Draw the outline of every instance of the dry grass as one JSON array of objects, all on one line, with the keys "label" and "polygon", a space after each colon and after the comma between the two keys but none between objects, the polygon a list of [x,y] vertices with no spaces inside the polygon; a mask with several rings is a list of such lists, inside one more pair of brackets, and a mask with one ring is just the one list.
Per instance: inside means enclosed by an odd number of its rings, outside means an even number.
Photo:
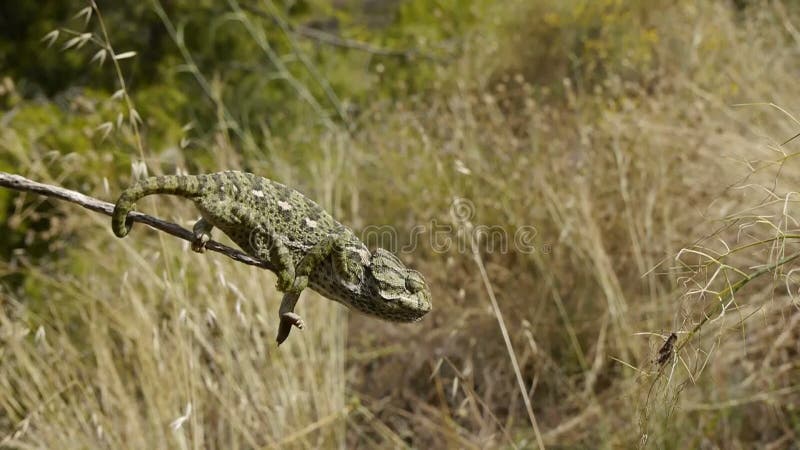
[{"label": "dry grass", "polygon": [[[774,102],[791,112],[797,109],[798,13],[771,1],[743,16],[725,2],[681,2],[656,13],[632,1],[655,40],[641,56],[628,58],[645,77],[625,76],[625,57],[609,52],[606,76],[572,78],[545,91],[542,83],[572,75],[567,68],[526,70],[525,30],[507,15],[528,19],[547,16],[535,7],[513,2],[496,12],[518,31],[514,40],[501,31],[475,36],[467,53],[441,75],[448,88],[433,97],[371,106],[372,115],[352,135],[336,129],[304,130],[320,149],[303,170],[290,169],[292,155],[247,163],[253,170],[301,187],[350,225],[392,224],[404,238],[417,225],[496,225],[512,232],[522,226],[536,227],[535,252],[440,251],[426,239],[402,259],[423,272],[434,289],[434,311],[419,325],[391,325],[353,314],[310,293],[299,304],[309,326],[279,349],[273,347],[277,302],[273,276],[209,255],[199,256],[173,241],[138,227],[126,241],[113,239],[106,221],[63,205],[62,229],[80,237],[64,255],[74,269],[3,265],[3,271],[22,270],[48,295],[46,304],[32,304],[12,292],[0,291],[0,403],[3,446],[25,448],[403,448],[534,448],[539,440],[546,446],[624,448],[746,448],[756,445],[782,449],[798,439],[798,303],[793,264],[781,265],[721,301],[719,295],[744,275],[796,252],[795,189],[800,172],[793,150],[799,143],[779,144],[798,130],[798,122],[770,105],[732,106],[739,103]],[[679,335],[678,354],[661,367],[653,362],[659,348],[672,331]],[[185,202],[159,199],[159,212],[186,220],[194,215]],[[223,135],[215,147],[218,167],[236,167],[239,162]],[[468,199],[476,209],[468,224],[453,218],[451,206],[456,198]],[[714,312],[695,334],[688,333],[710,311]],[[775,240],[736,251],[739,246],[768,239]],[[47,169],[34,165],[36,176],[47,177]],[[529,414],[521,393],[533,404]]]}]

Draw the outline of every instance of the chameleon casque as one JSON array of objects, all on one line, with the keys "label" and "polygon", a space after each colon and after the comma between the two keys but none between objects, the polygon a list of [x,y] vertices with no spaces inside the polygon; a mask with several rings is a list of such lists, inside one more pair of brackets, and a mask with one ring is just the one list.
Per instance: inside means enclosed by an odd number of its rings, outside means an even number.
[{"label": "chameleon casque", "polygon": [[245,172],[228,171],[201,175],[172,175],[147,178],[137,182],[123,192],[115,206],[112,217],[112,231],[120,238],[127,235],[132,225],[127,216],[140,198],[153,194],[169,194],[192,199],[203,217],[193,226],[194,240],[191,247],[194,251],[203,252],[213,227],[218,228],[250,256],[271,263],[277,276],[277,289],[284,293],[279,310],[280,321],[277,338],[278,345],[287,338],[293,325],[303,329],[304,322],[294,309],[302,291],[308,287],[328,298],[367,314],[389,321],[412,322],[420,320],[431,308],[431,293],[421,274],[408,268],[389,251],[379,248],[373,252],[348,228],[338,222],[316,203],[297,191],[277,182]]}]

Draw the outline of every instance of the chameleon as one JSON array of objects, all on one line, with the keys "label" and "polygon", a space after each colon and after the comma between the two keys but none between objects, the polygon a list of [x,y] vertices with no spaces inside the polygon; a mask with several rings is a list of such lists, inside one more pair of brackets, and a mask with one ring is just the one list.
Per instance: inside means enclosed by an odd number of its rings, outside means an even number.
[{"label": "chameleon", "polygon": [[193,226],[192,251],[203,253],[214,227],[218,228],[247,254],[270,265],[277,277],[276,289],[283,293],[279,310],[278,345],[285,341],[293,326],[303,330],[304,320],[294,310],[302,291],[309,288],[326,297],[361,312],[384,320],[398,322],[416,322],[431,310],[431,292],[421,273],[406,267],[392,252],[378,247],[372,253],[352,230],[338,222],[318,204],[300,192],[275,181],[249,173],[238,171],[226,171],[209,174],[156,176],[139,180],[123,191],[115,205],[112,216],[112,231],[120,239],[128,234],[133,224],[128,215],[140,198],[154,194],[169,194],[191,199],[202,216]]}]

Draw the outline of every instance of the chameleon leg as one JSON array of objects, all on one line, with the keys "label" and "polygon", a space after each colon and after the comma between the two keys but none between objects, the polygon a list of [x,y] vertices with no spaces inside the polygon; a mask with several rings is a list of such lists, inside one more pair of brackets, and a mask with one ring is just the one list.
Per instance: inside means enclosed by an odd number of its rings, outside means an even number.
[{"label": "chameleon leg", "polygon": [[[301,292],[307,287],[309,275],[313,272],[320,263],[326,259],[329,255],[341,253],[338,249],[343,248],[341,244],[342,235],[331,235],[313,247],[303,258],[298,265],[295,272],[295,277],[291,287],[284,295],[279,310],[280,323],[278,333],[276,340],[279,345],[287,338],[293,326],[297,326],[299,329],[303,329],[304,323],[302,319],[294,310]],[[334,259],[338,259],[337,255]]]},{"label": "chameleon leg", "polygon": [[249,246],[252,250],[252,254],[257,258],[270,261],[275,267],[274,271],[278,278],[276,288],[282,292],[287,292],[291,289],[295,279],[295,267],[291,253],[287,247],[278,239],[277,234],[270,228],[262,224],[255,229],[248,238]]},{"label": "chameleon leg", "polygon": [[[295,277],[294,263],[292,254],[283,242],[280,235],[274,230],[268,221],[264,221],[251,206],[247,204],[218,193],[209,193],[193,199],[204,217],[209,217],[226,225],[222,227],[225,234],[247,253],[254,257],[271,263],[278,278],[277,283],[277,289],[282,292],[286,292],[291,287]],[[195,224],[194,231],[196,237],[213,228],[211,224],[202,219]],[[197,237],[198,241],[203,238]]]},{"label": "chameleon leg", "polygon": [[343,238],[334,241],[332,250],[333,260],[333,268],[342,280],[349,284],[356,284],[362,279],[364,270],[363,265],[359,260],[354,260],[352,256],[348,253],[345,246],[346,242]]},{"label": "chameleon leg", "polygon": [[293,310],[300,296],[300,292],[288,292],[284,294],[279,311],[280,322],[276,339],[277,344],[279,345],[288,338],[288,336],[293,326],[295,326],[299,329],[303,329],[305,324],[302,318],[296,313]]},{"label": "chameleon leg", "polygon": [[192,241],[191,246],[192,250],[199,253],[204,253],[205,251],[206,244],[210,239],[210,233],[213,228],[212,224],[208,222],[203,218],[201,218],[194,224],[193,229],[194,240]]}]

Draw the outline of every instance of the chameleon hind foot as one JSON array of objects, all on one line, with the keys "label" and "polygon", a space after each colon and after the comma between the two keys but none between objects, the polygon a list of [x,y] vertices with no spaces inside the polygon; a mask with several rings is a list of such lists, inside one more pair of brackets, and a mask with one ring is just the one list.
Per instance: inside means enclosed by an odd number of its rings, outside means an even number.
[{"label": "chameleon hind foot", "polygon": [[286,340],[293,326],[295,326],[299,329],[303,329],[305,325],[303,319],[297,314],[293,312],[287,312],[280,315],[280,323],[276,340],[278,345],[279,345]]}]

